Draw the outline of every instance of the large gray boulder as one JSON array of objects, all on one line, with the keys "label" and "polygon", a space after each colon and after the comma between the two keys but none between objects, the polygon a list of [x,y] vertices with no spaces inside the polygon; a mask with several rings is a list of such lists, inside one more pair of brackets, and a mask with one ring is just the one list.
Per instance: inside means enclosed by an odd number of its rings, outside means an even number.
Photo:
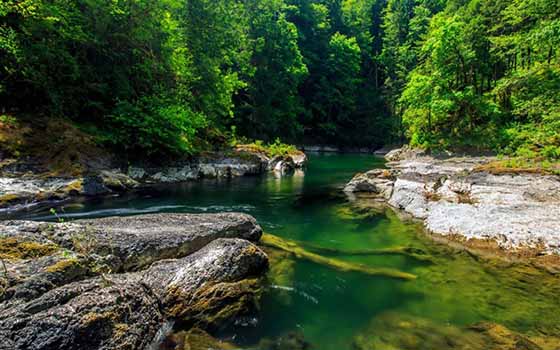
[{"label": "large gray boulder", "polygon": [[412,159],[421,156],[425,155],[426,153],[425,151],[417,148],[413,148],[408,146],[403,146],[403,147],[391,150],[384,155],[385,159],[390,162],[394,162],[403,160],[408,159]]},{"label": "large gray boulder", "polygon": [[81,220],[70,223],[48,223],[25,221],[10,221],[0,222],[0,237],[16,237],[21,240],[30,240],[44,244],[54,244],[70,250],[82,252],[90,255],[111,256],[117,260],[115,268],[119,271],[138,270],[157,260],[182,257],[194,252],[217,238],[241,238],[256,242],[260,237],[262,230],[253,217],[240,213],[222,213],[220,214],[154,214],[126,217],[113,217],[90,220]]},{"label": "large gray boulder", "polygon": [[375,169],[364,173],[357,174],[344,188],[344,192],[349,193],[371,193],[379,196],[385,199],[390,199],[393,190],[394,180],[394,175],[391,171],[382,169]]},{"label": "large gray boulder", "polygon": [[258,278],[268,266],[267,256],[250,241],[258,241],[262,231],[251,216],[243,214],[229,213],[196,215],[186,214],[160,214],[123,218],[111,218],[54,224],[23,221],[4,222],[0,224],[0,255],[7,270],[0,278],[0,349],[143,349],[153,342],[159,330],[171,321],[179,321],[208,329],[220,328],[230,320],[255,310],[259,292]]},{"label": "large gray boulder", "polygon": [[220,214],[202,214],[196,215],[174,214],[151,214],[133,217],[112,217],[93,220],[77,221],[81,226],[88,230],[92,231],[95,238],[95,252],[99,254],[109,254],[116,255],[122,262],[123,270],[135,270],[143,267],[154,261],[169,258],[175,258],[185,256],[196,251],[210,242],[218,238],[240,238],[255,242],[259,240],[263,230],[250,215],[238,213],[222,213]]},{"label": "large gray boulder", "polygon": [[124,277],[110,276],[107,280],[100,278],[73,283],[53,290],[36,299],[2,311],[0,315],[0,349],[142,349],[150,343],[163,321],[163,315],[159,309],[157,300],[149,289],[135,281]]},{"label": "large gray boulder", "polygon": [[[238,287],[242,280],[261,275],[267,265],[267,259],[264,253],[251,243],[240,239],[218,239],[195,253],[182,259],[160,261],[145,271],[126,274],[111,274],[66,285],[50,291],[35,299],[4,310],[0,316],[0,344],[7,344],[9,349],[136,349],[143,348],[150,343],[167,317],[193,323],[205,325],[231,318],[251,307],[254,289]],[[229,291],[227,302],[220,293],[212,293],[208,291]],[[201,305],[208,305],[206,311]]]}]

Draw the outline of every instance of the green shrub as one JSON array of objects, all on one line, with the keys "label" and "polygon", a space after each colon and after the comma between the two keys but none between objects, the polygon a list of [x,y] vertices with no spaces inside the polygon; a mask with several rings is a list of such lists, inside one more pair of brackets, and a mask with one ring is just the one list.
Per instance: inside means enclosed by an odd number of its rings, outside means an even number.
[{"label": "green shrub", "polygon": [[197,151],[195,144],[197,133],[200,129],[207,126],[206,118],[201,114],[193,112],[185,105],[168,98],[156,96],[142,98],[135,102],[123,101],[118,102],[112,114],[107,117],[108,127],[103,135],[102,140],[116,147],[122,147],[129,151],[140,150],[149,154],[168,151],[175,153],[183,153],[192,154]]},{"label": "green shrub", "polygon": [[276,138],[275,142],[267,146],[268,152],[271,156],[283,156],[295,153],[298,151],[296,147],[295,146],[282,143],[279,138]]},{"label": "green shrub", "polygon": [[281,156],[285,156],[299,152],[297,148],[293,145],[286,144],[281,142],[281,141],[278,137],[273,144],[266,144],[261,140],[257,140],[252,143],[244,144],[237,144],[236,146],[238,149],[245,150],[252,152],[262,153],[270,157]]}]

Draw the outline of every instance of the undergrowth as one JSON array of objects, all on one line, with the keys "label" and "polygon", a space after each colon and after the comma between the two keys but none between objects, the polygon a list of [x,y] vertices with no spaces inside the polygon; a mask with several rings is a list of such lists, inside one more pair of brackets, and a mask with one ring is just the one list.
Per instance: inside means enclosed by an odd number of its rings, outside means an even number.
[{"label": "undergrowth", "polygon": [[246,151],[265,154],[270,157],[281,156],[286,156],[296,154],[300,152],[295,146],[283,143],[277,138],[274,143],[266,144],[262,141],[258,140],[254,142],[246,144],[238,144],[234,143],[233,145],[236,149]]}]

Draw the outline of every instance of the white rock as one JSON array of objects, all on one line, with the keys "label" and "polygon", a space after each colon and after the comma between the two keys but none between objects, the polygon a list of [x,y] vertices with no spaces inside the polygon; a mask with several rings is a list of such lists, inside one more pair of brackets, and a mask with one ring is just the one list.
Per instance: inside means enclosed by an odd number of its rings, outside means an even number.
[{"label": "white rock", "polygon": [[[441,159],[415,154],[410,157],[389,164],[396,176],[396,181],[382,184],[393,187],[388,203],[392,206],[408,213],[416,218],[424,220],[426,228],[431,232],[443,235],[461,235],[468,239],[493,239],[504,248],[531,247],[543,248],[544,252],[560,253],[560,178],[556,176],[546,176],[535,174],[507,175],[495,175],[475,171],[476,167],[493,159],[480,157],[461,157]],[[377,187],[380,180],[389,181],[381,178],[381,172],[378,170],[366,173],[374,176],[373,180],[364,174],[356,176],[345,189],[356,189],[359,185]],[[390,158],[395,159],[402,156],[403,151],[393,153]]]}]

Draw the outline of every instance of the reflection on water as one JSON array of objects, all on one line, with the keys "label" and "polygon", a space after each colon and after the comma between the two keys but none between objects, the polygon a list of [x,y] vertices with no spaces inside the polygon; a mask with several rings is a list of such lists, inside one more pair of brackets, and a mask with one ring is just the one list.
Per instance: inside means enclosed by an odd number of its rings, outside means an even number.
[{"label": "reflection on water", "polygon": [[[334,250],[405,248],[421,252],[430,258],[423,260],[404,254],[358,255],[336,255],[337,259],[366,266],[390,268],[417,275],[417,280],[405,281],[351,272],[343,272],[277,251],[269,251],[272,265],[264,290],[262,309],[255,322],[244,322],[217,335],[236,347],[270,349],[304,349],[311,343],[314,349],[329,350],[425,349],[444,346],[456,349],[478,349],[494,339],[486,330],[473,331],[473,327],[483,321],[507,327],[507,332],[498,327],[502,335],[523,332],[523,338],[547,350],[541,339],[547,340],[552,344],[560,332],[560,281],[559,276],[537,270],[529,266],[493,261],[481,261],[467,254],[423,239],[417,224],[404,223],[392,211],[369,202],[349,202],[339,191],[355,172],[383,166],[378,158],[360,155],[319,155],[310,157],[310,165],[306,172],[298,172],[290,177],[268,176],[157,187],[149,192],[88,202],[57,209],[58,214],[69,219],[161,212],[202,212],[241,211],[255,216],[266,231],[290,240]],[[26,214],[29,219],[53,219],[46,211]]]}]

